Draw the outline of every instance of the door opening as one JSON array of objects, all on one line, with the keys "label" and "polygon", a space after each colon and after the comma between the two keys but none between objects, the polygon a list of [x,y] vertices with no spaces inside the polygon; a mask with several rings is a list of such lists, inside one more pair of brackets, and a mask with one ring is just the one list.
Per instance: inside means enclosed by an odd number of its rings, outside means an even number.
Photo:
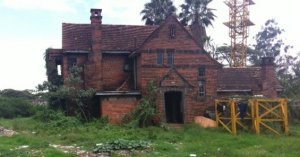
[{"label": "door opening", "polygon": [[183,114],[182,97],[182,92],[174,91],[170,91],[172,92],[167,92],[164,94],[165,102],[166,121],[168,123],[183,123]]}]

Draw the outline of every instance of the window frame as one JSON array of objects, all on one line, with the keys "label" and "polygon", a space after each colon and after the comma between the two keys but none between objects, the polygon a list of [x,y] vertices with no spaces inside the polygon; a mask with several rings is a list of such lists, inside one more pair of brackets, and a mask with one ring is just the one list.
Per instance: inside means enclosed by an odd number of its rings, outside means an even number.
[{"label": "window frame", "polygon": [[206,67],[203,65],[199,67],[198,70],[198,88],[199,96],[203,97],[206,96]]},{"label": "window frame", "polygon": [[164,50],[162,49],[158,49],[156,50],[157,54],[156,64],[161,65],[165,64],[164,63]]},{"label": "window frame", "polygon": [[173,49],[168,49],[167,52],[167,65],[174,65],[174,54],[175,50]]},{"label": "window frame", "polygon": [[176,26],[177,25],[173,24],[169,26],[169,37],[173,39],[176,38]]}]

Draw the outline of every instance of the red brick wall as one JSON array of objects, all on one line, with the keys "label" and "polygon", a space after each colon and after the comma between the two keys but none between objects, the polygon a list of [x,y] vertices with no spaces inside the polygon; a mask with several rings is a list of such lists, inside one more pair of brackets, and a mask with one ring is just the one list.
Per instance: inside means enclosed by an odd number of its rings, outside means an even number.
[{"label": "red brick wall", "polygon": [[69,66],[68,59],[69,57],[76,58],[77,62],[77,66],[80,67],[81,67],[86,63],[87,59],[87,55],[81,54],[67,54],[63,56],[62,74],[64,79],[68,78],[69,76]]},{"label": "red brick wall", "polygon": [[103,71],[103,89],[106,90],[115,90],[120,87],[125,80],[130,76],[130,73],[128,72],[124,72],[124,65],[127,57],[126,55],[118,54],[104,54],[102,63],[104,64],[102,65]]},{"label": "red brick wall", "polygon": [[278,82],[275,70],[275,65],[271,63],[270,64],[264,65],[262,65],[262,71],[261,69],[262,75],[261,73],[263,82],[262,87],[263,88],[262,91],[263,95],[269,98],[277,98],[278,96],[278,94],[276,90],[276,86],[279,85],[279,82]]},{"label": "red brick wall", "polygon": [[100,105],[101,105],[102,117],[104,116],[108,116],[110,122],[114,124],[120,124],[122,121],[122,119],[126,114],[131,112],[136,106],[138,102],[138,99],[135,97],[121,97],[113,96],[111,97],[105,98],[101,100]]},{"label": "red brick wall", "polygon": [[[167,49],[174,49],[174,67],[178,72],[192,87],[188,87],[176,76],[171,77],[169,81],[164,81],[161,88],[158,83],[159,89],[157,96],[158,111],[163,121],[165,120],[165,110],[164,93],[170,91],[178,91],[182,92],[182,99],[184,111],[184,122],[192,122],[195,116],[202,115],[207,107],[213,103],[213,97],[216,96],[217,80],[217,74],[219,66],[209,55],[202,52],[201,48],[196,43],[179,25],[176,21],[170,20],[160,29],[155,37],[151,38],[141,51],[140,61],[141,63],[140,74],[141,74],[139,79],[143,93],[145,93],[147,85],[152,80],[160,82],[163,78],[169,72],[171,67],[167,63]],[[198,90],[198,68],[202,65],[206,66],[205,80],[206,78],[206,97],[200,97]],[[156,49],[164,49],[164,64],[161,66],[157,65],[156,60],[157,56]],[[176,25],[176,39],[169,38],[169,25]],[[173,87],[167,87],[165,86],[172,86]]]}]

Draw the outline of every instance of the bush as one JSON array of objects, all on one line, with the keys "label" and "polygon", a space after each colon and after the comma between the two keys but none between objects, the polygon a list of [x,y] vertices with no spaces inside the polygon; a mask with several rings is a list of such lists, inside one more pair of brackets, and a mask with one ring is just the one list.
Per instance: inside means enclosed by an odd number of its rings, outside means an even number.
[{"label": "bush", "polygon": [[3,118],[7,118],[24,117],[28,117],[34,115],[35,111],[35,107],[27,100],[24,98],[18,98],[6,97],[0,96],[0,117]]},{"label": "bush", "polygon": [[45,108],[42,110],[37,112],[35,116],[34,115],[34,119],[38,120],[45,123],[49,126],[50,124],[50,127],[65,127],[63,128],[73,127],[78,125],[82,123],[80,121],[78,117],[65,116],[65,114],[63,112],[59,111],[55,111],[51,109],[47,108]]},{"label": "bush", "polygon": [[117,139],[119,140],[116,140],[102,144],[97,144],[95,149],[94,150],[95,153],[108,152],[114,151],[117,150],[138,150],[145,149],[149,147],[150,147],[150,142],[146,141],[127,140],[121,139]]},{"label": "bush", "polygon": [[147,95],[143,98],[141,100],[137,107],[130,113],[128,114],[123,117],[123,121],[124,123],[128,123],[134,126],[145,127],[147,127],[153,125],[158,125],[160,124],[160,120],[158,116],[157,117],[156,104],[156,100],[157,86],[156,88],[155,82],[151,81],[148,85],[147,91]]}]

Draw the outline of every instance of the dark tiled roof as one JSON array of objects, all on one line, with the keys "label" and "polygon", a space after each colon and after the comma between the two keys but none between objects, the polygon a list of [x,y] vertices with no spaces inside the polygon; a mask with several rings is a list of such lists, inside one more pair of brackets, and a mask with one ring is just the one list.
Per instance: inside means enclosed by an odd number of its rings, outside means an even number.
[{"label": "dark tiled roof", "polygon": [[262,86],[261,69],[260,67],[250,67],[246,68],[225,68],[221,69],[219,74],[218,75],[218,90],[240,90],[251,89],[252,91],[256,91],[261,90]]},{"label": "dark tiled roof", "polygon": [[[102,50],[133,50],[139,47],[144,41],[158,26],[144,26],[122,25],[102,25]],[[71,24],[63,23],[63,49],[72,50],[91,50],[91,24]]]},{"label": "dark tiled roof", "polygon": [[91,50],[91,25],[89,24],[71,24],[63,23],[62,42],[62,48],[68,50]]}]

